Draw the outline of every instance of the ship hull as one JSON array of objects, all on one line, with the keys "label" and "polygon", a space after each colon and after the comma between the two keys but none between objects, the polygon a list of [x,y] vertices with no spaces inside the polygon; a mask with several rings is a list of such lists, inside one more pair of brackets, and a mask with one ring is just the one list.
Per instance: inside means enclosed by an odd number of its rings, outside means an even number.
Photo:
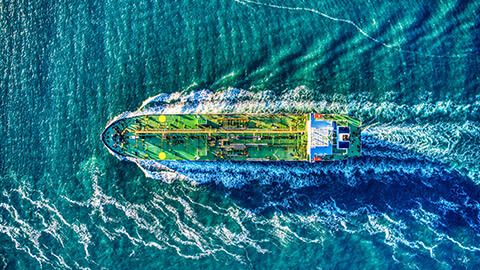
[{"label": "ship hull", "polygon": [[123,118],[110,123],[101,135],[102,140],[106,147],[118,155],[143,160],[187,160],[210,161],[230,160],[235,161],[310,161],[339,160],[359,156],[361,148],[360,135],[360,121],[354,118],[340,115],[323,114],[306,114],[257,115],[237,114],[204,114],[200,115],[174,114],[142,115]]}]

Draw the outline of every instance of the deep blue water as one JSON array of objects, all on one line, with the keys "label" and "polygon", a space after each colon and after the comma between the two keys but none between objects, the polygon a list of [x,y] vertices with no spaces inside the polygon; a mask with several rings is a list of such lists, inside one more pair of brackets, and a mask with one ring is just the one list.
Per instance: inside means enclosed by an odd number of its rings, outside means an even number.
[{"label": "deep blue water", "polygon": [[[0,6],[0,138],[0,269],[72,268],[107,269],[384,269],[479,269],[480,259],[480,3],[469,1],[295,1],[284,0],[156,1],[139,0],[133,1],[1,1]],[[363,120],[363,154],[360,158],[334,163],[129,162],[111,155],[98,139],[108,121],[130,114],[159,112],[174,113],[284,113],[328,112],[354,115]]]}]

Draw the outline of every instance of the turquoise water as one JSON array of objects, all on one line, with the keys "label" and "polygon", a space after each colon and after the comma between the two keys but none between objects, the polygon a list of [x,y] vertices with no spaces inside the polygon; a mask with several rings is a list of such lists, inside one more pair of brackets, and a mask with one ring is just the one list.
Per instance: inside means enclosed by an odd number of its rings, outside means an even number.
[{"label": "turquoise water", "polygon": [[[476,269],[480,267],[480,25],[480,4],[473,1],[260,1],[240,0],[159,2],[138,0],[134,1],[6,1],[0,3],[0,109],[2,143],[0,149],[0,268],[13,269],[65,268],[148,269],[347,269]],[[335,163],[261,163],[131,162],[113,157],[101,143],[99,134],[110,120],[134,113],[141,107],[140,113],[225,113],[330,112],[351,114],[363,120],[363,157]]]}]

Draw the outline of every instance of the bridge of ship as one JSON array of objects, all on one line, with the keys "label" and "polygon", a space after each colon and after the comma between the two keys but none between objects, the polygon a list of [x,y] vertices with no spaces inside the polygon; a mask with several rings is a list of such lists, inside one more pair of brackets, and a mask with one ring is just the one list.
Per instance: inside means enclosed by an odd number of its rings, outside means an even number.
[{"label": "bridge of ship", "polygon": [[316,114],[312,113],[309,122],[309,156],[311,157],[311,161],[332,160],[339,160],[360,155],[360,121],[345,116],[337,115],[330,115]]}]

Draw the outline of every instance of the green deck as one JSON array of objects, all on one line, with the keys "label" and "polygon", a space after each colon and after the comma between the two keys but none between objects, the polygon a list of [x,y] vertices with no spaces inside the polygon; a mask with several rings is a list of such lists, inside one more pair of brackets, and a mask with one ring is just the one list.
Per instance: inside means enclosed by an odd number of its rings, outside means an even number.
[{"label": "green deck", "polygon": [[[269,160],[306,161],[321,160],[310,156],[309,130],[310,124],[315,119],[312,114],[270,115],[248,115],[244,114],[228,115],[143,115],[121,119],[109,124],[102,134],[102,140],[108,148],[119,155],[147,160],[196,160],[205,161],[222,160],[265,161]],[[360,138],[351,142],[358,141],[358,145],[352,144],[349,150],[322,156],[324,160],[336,160],[360,155]],[[322,119],[338,118],[337,122],[350,126],[353,134],[360,125],[359,121],[355,119],[337,115],[323,115]],[[333,144],[336,138],[332,137],[327,139]]]}]

